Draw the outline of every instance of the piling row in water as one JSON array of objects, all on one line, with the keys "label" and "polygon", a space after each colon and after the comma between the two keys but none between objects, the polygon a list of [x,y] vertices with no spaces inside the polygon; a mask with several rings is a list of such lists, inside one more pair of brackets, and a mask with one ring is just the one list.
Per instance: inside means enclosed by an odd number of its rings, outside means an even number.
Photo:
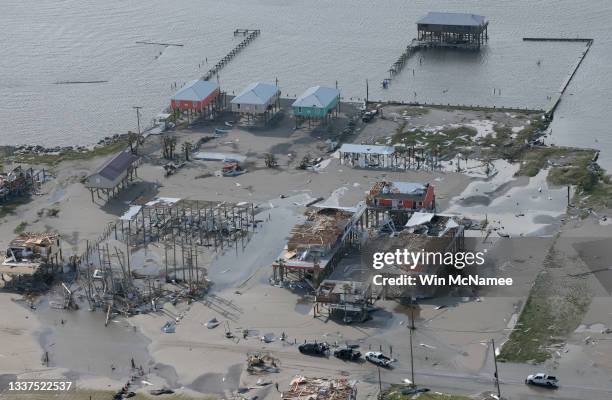
[{"label": "piling row in water", "polygon": [[221,69],[233,59],[236,55],[256,38],[260,35],[260,30],[258,29],[253,30],[249,29],[236,29],[234,32],[234,36],[241,34],[246,37],[237,45],[226,55],[209,70],[202,78],[202,80],[208,80],[218,73]]},{"label": "piling row in water", "polygon": [[420,46],[414,38],[411,43],[405,49],[395,63],[393,63],[389,70],[390,78],[399,73],[403,68],[408,59],[418,50],[422,47]]}]

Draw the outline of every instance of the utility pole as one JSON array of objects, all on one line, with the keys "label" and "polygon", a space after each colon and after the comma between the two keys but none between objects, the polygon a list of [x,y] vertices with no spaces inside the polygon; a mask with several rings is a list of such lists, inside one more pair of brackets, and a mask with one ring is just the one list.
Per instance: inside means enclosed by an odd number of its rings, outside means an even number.
[{"label": "utility pole", "polygon": [[140,106],[134,106],[132,107],[136,110],[137,122],[138,133],[139,137],[141,135],[140,120],[140,109],[142,109],[142,107]]},{"label": "utility pole", "polygon": [[379,398],[381,398],[382,394],[382,390],[381,373],[380,368],[381,367],[377,366],[378,374],[379,392]]},{"label": "utility pole", "polygon": [[367,111],[367,107],[369,99],[369,84],[367,78],[366,81],[366,96],[365,103],[366,109]]},{"label": "utility pole", "polygon": [[409,332],[410,346],[410,350],[411,370],[411,386],[416,387],[415,379],[414,374],[414,368],[413,347],[413,332],[414,328],[412,327],[411,327]]},{"label": "utility pole", "polygon": [[411,375],[412,387],[416,387],[414,371],[414,367],[413,346],[413,331],[416,330],[415,323],[414,319],[415,305],[414,299],[411,298],[410,307],[410,319],[411,319],[409,335],[410,351],[411,371]]},{"label": "utility pole", "polygon": [[495,369],[495,380],[497,388],[498,396],[499,399],[501,399],[501,393],[499,379],[498,367],[497,363],[496,354],[496,350],[495,346],[494,339],[491,339],[492,348],[493,350],[493,354]]}]

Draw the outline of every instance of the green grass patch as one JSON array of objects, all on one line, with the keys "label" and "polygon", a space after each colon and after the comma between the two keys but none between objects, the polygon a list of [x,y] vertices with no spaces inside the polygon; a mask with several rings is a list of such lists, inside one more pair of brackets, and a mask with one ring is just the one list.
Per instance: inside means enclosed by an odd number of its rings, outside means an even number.
[{"label": "green grass patch", "polygon": [[549,182],[556,185],[580,185],[586,182],[582,180],[587,171],[587,167],[596,152],[593,150],[558,147],[535,147],[524,151],[520,158],[521,164],[520,168],[516,175],[533,177],[542,169],[546,168],[552,164],[557,165],[552,167],[549,176]]},{"label": "green grass patch", "polygon": [[21,221],[14,230],[15,235],[16,234],[20,234],[24,232],[28,225],[29,224],[25,221]]},{"label": "green grass patch", "polygon": [[400,112],[399,114],[402,116],[406,116],[415,117],[428,114],[431,110],[428,108],[417,106],[410,106],[412,107],[407,107]]},{"label": "green grass patch", "polygon": [[402,389],[407,388],[407,386],[403,385],[393,385],[388,389],[382,392],[382,400],[410,400],[416,398],[420,400],[472,400],[472,398],[460,395],[456,395],[439,393],[430,393],[432,392],[418,394],[418,396],[413,394],[405,395],[401,393]]},{"label": "green grass patch", "polygon": [[15,156],[15,161],[18,162],[38,165],[36,164],[56,165],[62,161],[90,159],[92,158],[110,155],[126,149],[129,144],[127,137],[123,137],[112,143],[107,145],[96,147],[91,150],[86,151],[68,150],[63,151],[57,154],[25,154]]},{"label": "green grass patch", "polygon": [[534,363],[542,363],[551,357],[550,346],[562,343],[567,335],[571,334],[579,324],[590,303],[590,298],[581,291],[581,282],[563,282],[561,289],[555,287],[551,277],[545,268],[558,268],[555,259],[555,253],[552,247],[544,263],[545,267],[544,271],[538,275],[515,327],[508,340],[502,347],[498,360],[503,362]]},{"label": "green grass patch", "polygon": [[612,208],[612,184],[606,181],[610,178],[607,178],[602,181],[597,182],[593,187],[588,190],[583,190],[578,193],[578,197],[579,205],[583,207],[592,208],[596,209],[601,208],[609,209]]},{"label": "green grass patch", "polygon": [[21,203],[15,202],[10,202],[12,203],[7,203],[0,206],[0,218],[3,218],[9,215],[15,214],[15,210],[18,208]]},{"label": "green grass patch", "polygon": [[405,130],[406,123],[402,122],[391,137],[390,144],[388,139],[384,138],[379,139],[376,143],[383,145],[391,145],[396,147],[400,150],[412,147],[423,148],[428,152],[435,152],[444,155],[453,156],[463,147],[473,144],[473,138],[478,134],[475,128],[465,126],[454,128],[449,128],[436,132],[428,132],[417,129],[409,131]]}]

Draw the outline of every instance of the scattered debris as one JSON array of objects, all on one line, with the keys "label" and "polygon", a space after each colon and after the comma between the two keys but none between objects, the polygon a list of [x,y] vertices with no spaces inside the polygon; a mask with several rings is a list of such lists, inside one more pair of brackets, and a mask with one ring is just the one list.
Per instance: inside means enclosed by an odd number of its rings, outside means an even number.
[{"label": "scattered debris", "polygon": [[289,389],[281,393],[281,400],[297,400],[307,398],[314,398],[318,400],[354,400],[356,396],[355,382],[350,382],[345,378],[311,378],[297,375],[291,382]]},{"label": "scattered debris", "polygon": [[[278,359],[273,357],[267,352],[248,352],[247,355],[247,370],[250,374],[269,373],[275,373],[279,372],[278,363]],[[268,385],[270,383],[264,381],[260,378],[257,382],[257,385],[262,386]]]}]

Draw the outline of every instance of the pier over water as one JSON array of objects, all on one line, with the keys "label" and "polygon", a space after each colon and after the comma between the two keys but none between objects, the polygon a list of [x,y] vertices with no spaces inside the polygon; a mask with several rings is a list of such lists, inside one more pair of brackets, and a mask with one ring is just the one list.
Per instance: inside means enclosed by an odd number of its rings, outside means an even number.
[{"label": "pier over water", "polygon": [[260,35],[261,31],[258,29],[237,29],[233,32],[235,37],[241,35],[245,38],[238,44],[227,54],[208,71],[201,79],[204,80],[210,80],[213,76],[217,75],[219,71],[233,59],[240,51],[246,47],[255,39]]}]

